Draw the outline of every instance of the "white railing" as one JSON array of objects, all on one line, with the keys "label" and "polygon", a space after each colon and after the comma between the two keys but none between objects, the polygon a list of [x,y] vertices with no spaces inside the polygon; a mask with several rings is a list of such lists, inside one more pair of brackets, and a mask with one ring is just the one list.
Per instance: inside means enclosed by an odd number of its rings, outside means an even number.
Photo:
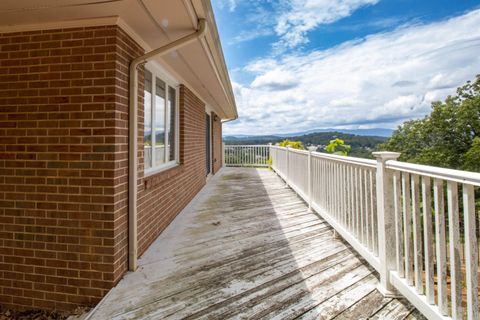
[{"label": "white railing", "polygon": [[243,166],[264,167],[268,167],[268,160],[270,156],[269,151],[269,145],[224,145],[224,162],[226,166]]},{"label": "white railing", "polygon": [[478,216],[475,207],[475,193],[480,185],[480,174],[405,163],[395,161],[400,154],[387,152],[373,153],[378,160],[367,160],[271,146],[272,167],[277,173],[293,189],[345,239],[380,273],[380,289],[387,295],[401,294],[430,319],[479,319],[478,293],[478,239],[476,223]]},{"label": "white railing", "polygon": [[384,163],[392,183],[393,213],[395,228],[393,239],[386,239],[397,243],[394,251],[395,264],[389,279],[399,292],[406,296],[410,295],[414,298],[420,296],[423,301],[416,306],[422,311],[449,316],[455,319],[479,319],[478,290],[478,242],[476,224],[478,214],[475,207],[475,191],[480,185],[480,174],[405,163],[391,160]]}]

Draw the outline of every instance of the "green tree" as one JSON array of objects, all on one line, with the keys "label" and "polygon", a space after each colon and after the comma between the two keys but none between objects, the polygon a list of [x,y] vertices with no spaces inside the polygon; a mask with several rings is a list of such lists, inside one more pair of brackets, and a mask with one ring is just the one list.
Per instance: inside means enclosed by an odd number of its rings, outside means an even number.
[{"label": "green tree", "polygon": [[480,74],[473,82],[469,81],[463,86],[457,89],[456,95],[447,97],[444,102],[439,101],[432,103],[432,110],[431,114],[422,119],[408,121],[401,125],[393,134],[391,138],[379,146],[380,150],[396,151],[402,153],[400,160],[410,162],[457,169],[480,171],[479,164],[480,156]]},{"label": "green tree", "polygon": [[286,139],[279,143],[279,146],[282,147],[289,147],[295,149],[299,149],[303,150],[305,149],[302,142],[300,141],[293,141]]},{"label": "green tree", "polygon": [[472,147],[469,149],[465,155],[464,169],[467,170],[480,172],[480,137],[475,137],[473,140]]},{"label": "green tree", "polygon": [[345,156],[347,156],[349,151],[350,151],[351,147],[350,145],[346,145],[344,140],[337,138],[335,139],[330,141],[329,145],[326,146],[326,151],[330,153]]}]

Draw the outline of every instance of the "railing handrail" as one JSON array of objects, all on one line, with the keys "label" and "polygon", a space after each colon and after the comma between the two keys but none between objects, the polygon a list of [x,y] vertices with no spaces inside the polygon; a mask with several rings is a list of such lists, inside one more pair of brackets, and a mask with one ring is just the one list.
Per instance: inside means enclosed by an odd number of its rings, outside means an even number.
[{"label": "railing handrail", "polygon": [[476,186],[480,186],[480,173],[437,167],[432,166],[415,164],[393,160],[388,160],[386,164],[387,169],[398,170],[404,172],[426,176],[433,178],[437,178],[445,180],[474,185]]},{"label": "railing handrail", "polygon": [[225,144],[225,147],[269,147],[269,145],[260,145],[262,144],[254,145],[243,145],[229,144]]},{"label": "railing handrail", "polygon": [[[338,161],[351,164],[365,166],[373,168],[377,167],[376,166],[376,161],[374,160],[355,157],[323,153],[315,151],[312,151],[312,156],[322,158]],[[291,152],[307,154],[310,152],[307,150],[296,149],[277,146],[272,146],[272,148],[283,149],[289,149]]]}]

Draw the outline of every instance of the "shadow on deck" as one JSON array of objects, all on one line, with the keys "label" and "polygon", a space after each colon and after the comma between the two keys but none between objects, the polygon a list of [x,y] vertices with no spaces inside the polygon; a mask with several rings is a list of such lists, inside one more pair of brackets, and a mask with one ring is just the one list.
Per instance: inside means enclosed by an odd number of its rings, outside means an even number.
[{"label": "shadow on deck", "polygon": [[387,319],[422,318],[414,308],[403,300],[385,298],[375,289],[378,283],[377,274],[345,243],[333,237],[333,230],[326,222],[313,213],[308,213],[305,203],[272,172],[265,169],[223,168],[221,172],[211,179],[205,188],[154,243],[142,257],[138,271],[127,274],[100,304],[90,319],[268,319],[363,319],[368,318]]}]

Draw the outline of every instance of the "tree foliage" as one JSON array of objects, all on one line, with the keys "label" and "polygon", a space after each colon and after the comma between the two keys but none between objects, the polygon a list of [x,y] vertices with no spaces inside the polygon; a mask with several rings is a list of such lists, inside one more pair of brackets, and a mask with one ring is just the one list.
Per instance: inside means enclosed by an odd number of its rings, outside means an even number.
[{"label": "tree foliage", "polygon": [[345,156],[347,156],[349,151],[350,151],[351,147],[350,145],[346,145],[344,140],[338,138],[334,138],[336,139],[331,140],[329,144],[325,148],[327,152],[334,154]]},{"label": "tree foliage", "polygon": [[303,150],[305,149],[302,142],[300,141],[294,141],[287,139],[279,143],[279,146],[282,147],[289,147],[295,149],[299,149]]},{"label": "tree foliage", "polygon": [[469,81],[463,86],[457,89],[456,95],[447,97],[444,102],[439,101],[432,103],[432,110],[431,114],[422,119],[408,121],[401,125],[385,143],[378,147],[382,150],[402,152],[400,160],[415,163],[473,171],[480,171],[480,75],[473,81]]}]

